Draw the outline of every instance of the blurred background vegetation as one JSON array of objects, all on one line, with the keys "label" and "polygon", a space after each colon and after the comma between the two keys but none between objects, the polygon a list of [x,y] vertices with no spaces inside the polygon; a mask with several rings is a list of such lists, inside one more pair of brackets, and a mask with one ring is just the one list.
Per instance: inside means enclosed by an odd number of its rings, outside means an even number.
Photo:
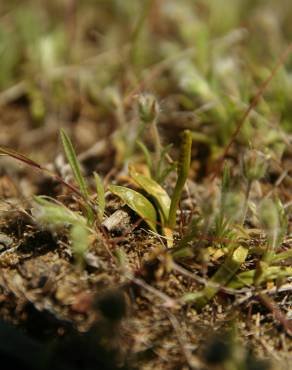
[{"label": "blurred background vegetation", "polygon": [[[194,138],[200,142],[209,142],[210,150],[216,158],[220,149],[228,141],[240,115],[254,95],[257,87],[268,75],[271,68],[292,37],[292,8],[289,0],[85,0],[33,0],[19,1],[1,1],[0,8],[0,106],[4,107],[13,102],[21,103],[27,115],[25,131],[48,127],[54,121],[56,126],[73,127],[73,122],[83,121],[82,135],[76,134],[81,148],[86,149],[99,137],[107,136],[124,121],[129,122],[132,118],[131,108],[135,102],[135,94],[146,91],[154,93],[160,101],[164,120],[172,121],[170,112],[183,127],[188,112],[192,114],[190,127],[194,130]],[[280,158],[284,150],[281,130],[292,131],[291,117],[292,97],[291,59],[273,80],[264,98],[243,129],[240,139],[243,143],[258,147],[271,147],[274,154]],[[32,150],[38,142],[24,136],[21,144],[14,142],[7,133],[0,139],[1,144]],[[1,127],[11,127],[11,115],[8,126],[2,114]]]}]

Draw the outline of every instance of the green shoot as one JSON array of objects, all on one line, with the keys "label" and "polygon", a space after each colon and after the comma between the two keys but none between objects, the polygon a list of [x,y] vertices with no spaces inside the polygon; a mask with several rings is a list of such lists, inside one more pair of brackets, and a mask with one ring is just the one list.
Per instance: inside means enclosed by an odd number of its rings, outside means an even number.
[{"label": "green shoot", "polygon": [[188,176],[190,166],[191,156],[192,136],[190,130],[185,130],[182,135],[181,149],[177,173],[177,180],[173,194],[171,199],[171,203],[169,212],[168,225],[171,229],[174,229],[176,224],[176,214],[181,196],[184,186]]},{"label": "green shoot", "polygon": [[139,140],[137,142],[138,147],[140,148],[144,155],[145,160],[148,168],[149,168],[150,172],[152,171],[153,165],[150,152],[149,151],[145,144]]},{"label": "green shoot", "polygon": [[72,143],[70,139],[66,133],[62,128],[60,132],[62,142],[65,154],[67,159],[69,163],[75,179],[80,189],[80,191],[86,203],[86,208],[87,216],[89,223],[92,223],[94,219],[93,211],[90,205],[90,199],[88,190],[86,182],[81,172],[81,168],[75,151]]},{"label": "green shoot", "polygon": [[66,133],[62,128],[60,132],[62,142],[65,154],[67,159],[69,163],[76,181],[78,183],[81,193],[86,201],[87,200],[89,199],[89,195],[85,179],[81,173],[80,163],[79,162],[75,151],[72,143],[70,139]]},{"label": "green shoot", "polygon": [[169,164],[166,167],[165,163],[167,158],[168,153],[172,146],[172,144],[170,144],[166,146],[161,148],[161,152],[159,161],[157,165],[157,170],[155,176],[156,181],[161,184],[162,184],[169,173],[175,169],[175,163]]}]

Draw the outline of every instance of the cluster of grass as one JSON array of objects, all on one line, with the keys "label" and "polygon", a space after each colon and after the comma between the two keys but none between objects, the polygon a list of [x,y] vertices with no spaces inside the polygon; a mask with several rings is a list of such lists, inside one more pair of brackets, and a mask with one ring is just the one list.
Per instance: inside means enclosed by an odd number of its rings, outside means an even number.
[{"label": "cluster of grass", "polygon": [[[292,249],[287,240],[291,242],[291,169],[287,163],[292,157],[291,141],[292,127],[291,121],[292,91],[290,47],[292,10],[288,0],[279,1],[217,0],[167,0],[122,1],[112,0],[95,2],[88,1],[48,2],[44,5],[34,1],[28,1],[33,7],[12,2],[0,6],[0,89],[0,105],[4,106],[25,96],[33,127],[46,128],[51,116],[61,117],[68,130],[75,132],[70,120],[77,98],[83,102],[78,114],[81,121],[85,109],[94,109],[96,121],[115,123],[107,139],[115,154],[113,165],[118,175],[109,186],[104,173],[93,173],[89,180],[83,176],[82,167],[68,134],[62,129],[60,134],[64,152],[74,178],[74,186],[25,156],[2,147],[0,151],[52,176],[75,194],[77,212],[53,199],[38,196],[33,214],[39,225],[69,227],[69,237],[78,267],[86,268],[86,254],[93,240],[104,231],[103,222],[107,216],[107,199],[114,196],[141,218],[147,231],[157,237],[174,265],[181,264],[192,273],[187,261],[194,261],[201,266],[200,277],[204,282],[198,291],[191,291],[180,298],[180,302],[192,305],[199,312],[222,290],[233,295],[245,290],[253,293],[268,309],[276,303],[268,297],[266,288],[282,285],[292,278]],[[292,333],[291,322],[277,311],[276,318],[288,334]],[[127,178],[126,185],[118,181]],[[193,205],[184,208],[188,200]],[[182,136],[176,138],[178,130]]]}]

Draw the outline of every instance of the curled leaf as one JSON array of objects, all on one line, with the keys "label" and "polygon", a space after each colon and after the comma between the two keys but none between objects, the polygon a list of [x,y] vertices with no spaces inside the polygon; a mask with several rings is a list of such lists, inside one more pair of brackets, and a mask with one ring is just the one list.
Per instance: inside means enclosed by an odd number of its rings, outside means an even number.
[{"label": "curled leaf", "polygon": [[167,193],[156,181],[151,178],[138,173],[133,170],[130,169],[130,175],[136,183],[152,197],[158,207],[159,211],[161,211],[163,219],[164,220],[161,221],[166,222],[168,218],[171,200]]},{"label": "curled leaf", "polygon": [[111,185],[109,187],[110,191],[124,201],[126,205],[139,215],[149,226],[152,230],[156,232],[156,224],[157,218],[156,211],[154,207],[148,199],[138,192],[123,186]]}]

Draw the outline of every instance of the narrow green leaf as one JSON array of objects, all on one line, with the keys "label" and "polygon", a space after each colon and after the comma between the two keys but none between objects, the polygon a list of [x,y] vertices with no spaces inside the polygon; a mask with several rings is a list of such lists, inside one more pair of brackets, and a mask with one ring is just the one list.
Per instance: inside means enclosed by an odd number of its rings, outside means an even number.
[{"label": "narrow green leaf", "polygon": [[159,209],[162,213],[163,218],[162,222],[166,223],[168,218],[171,200],[167,193],[156,181],[149,177],[143,175],[136,172],[132,169],[129,170],[130,175],[136,183],[152,197],[153,197],[155,202]]},{"label": "narrow green leaf", "polygon": [[88,201],[89,195],[87,187],[86,182],[81,172],[81,170],[79,162],[73,146],[71,140],[63,129],[61,129],[60,132],[62,142],[65,154],[67,159],[69,163],[76,181],[79,185],[80,191],[86,201],[87,199]]},{"label": "narrow green leaf", "polygon": [[288,249],[290,250],[286,250],[286,251],[275,254],[272,258],[272,261],[270,261],[274,264],[275,262],[279,262],[281,261],[283,262],[284,260],[292,258],[292,249]]},{"label": "narrow green leaf", "polygon": [[[261,277],[261,283],[271,280],[277,279],[280,278],[291,277],[292,275],[292,267],[276,266],[271,266],[269,267],[263,271],[263,273]],[[228,287],[235,289],[239,289],[244,287],[245,286],[249,286],[253,285],[256,272],[255,268],[252,270],[245,271],[241,273],[240,273],[233,278],[232,281],[229,282]]]},{"label": "narrow green leaf", "polygon": [[174,162],[164,168],[156,179],[159,184],[163,183],[169,174],[173,171],[175,171],[176,167],[176,163]]},{"label": "narrow green leaf", "polygon": [[188,176],[191,160],[192,136],[190,130],[185,130],[182,135],[180,156],[178,164],[177,176],[177,180],[173,194],[171,199],[171,203],[169,212],[168,225],[171,229],[174,229],[176,224],[176,213],[184,186]]},{"label": "narrow green leaf", "polygon": [[103,183],[99,175],[95,172],[94,171],[94,175],[96,186],[97,195],[98,211],[98,217],[100,222],[102,221],[105,209],[105,192]]},{"label": "narrow green leaf", "polygon": [[144,155],[146,162],[147,165],[150,171],[152,170],[153,166],[152,162],[151,155],[148,149],[144,144],[144,143],[139,140],[138,139],[137,144],[142,151]]},{"label": "narrow green leaf", "polygon": [[200,297],[195,301],[195,307],[199,310],[203,308],[208,302],[210,300],[216,295],[220,288],[226,285],[232,278],[236,273],[242,264],[246,260],[248,253],[248,249],[242,246],[239,246],[234,250],[232,254],[228,256],[224,262],[216,272],[210,280],[211,284],[207,285],[203,290]]},{"label": "narrow green leaf", "polygon": [[109,190],[123,200],[129,208],[130,208],[140,216],[149,226],[152,230],[156,232],[156,225],[157,217],[155,209],[151,202],[141,194],[133,190],[126,187],[114,185],[110,185]]},{"label": "narrow green leaf", "polygon": [[165,170],[166,170],[173,167],[174,166],[168,165],[165,169],[166,158],[168,153],[172,147],[174,145],[170,144],[161,148],[160,158],[159,161],[157,165],[157,169],[155,179],[157,182],[162,183],[161,179],[163,179],[164,181],[163,175],[165,174]]},{"label": "narrow green leaf", "polygon": [[93,211],[89,203],[89,193],[87,187],[86,181],[81,172],[81,168],[71,140],[63,129],[60,130],[61,138],[62,142],[66,156],[71,168],[76,181],[80,189],[80,191],[86,202],[86,207],[87,217],[89,224],[92,224],[94,220],[94,216]]}]

